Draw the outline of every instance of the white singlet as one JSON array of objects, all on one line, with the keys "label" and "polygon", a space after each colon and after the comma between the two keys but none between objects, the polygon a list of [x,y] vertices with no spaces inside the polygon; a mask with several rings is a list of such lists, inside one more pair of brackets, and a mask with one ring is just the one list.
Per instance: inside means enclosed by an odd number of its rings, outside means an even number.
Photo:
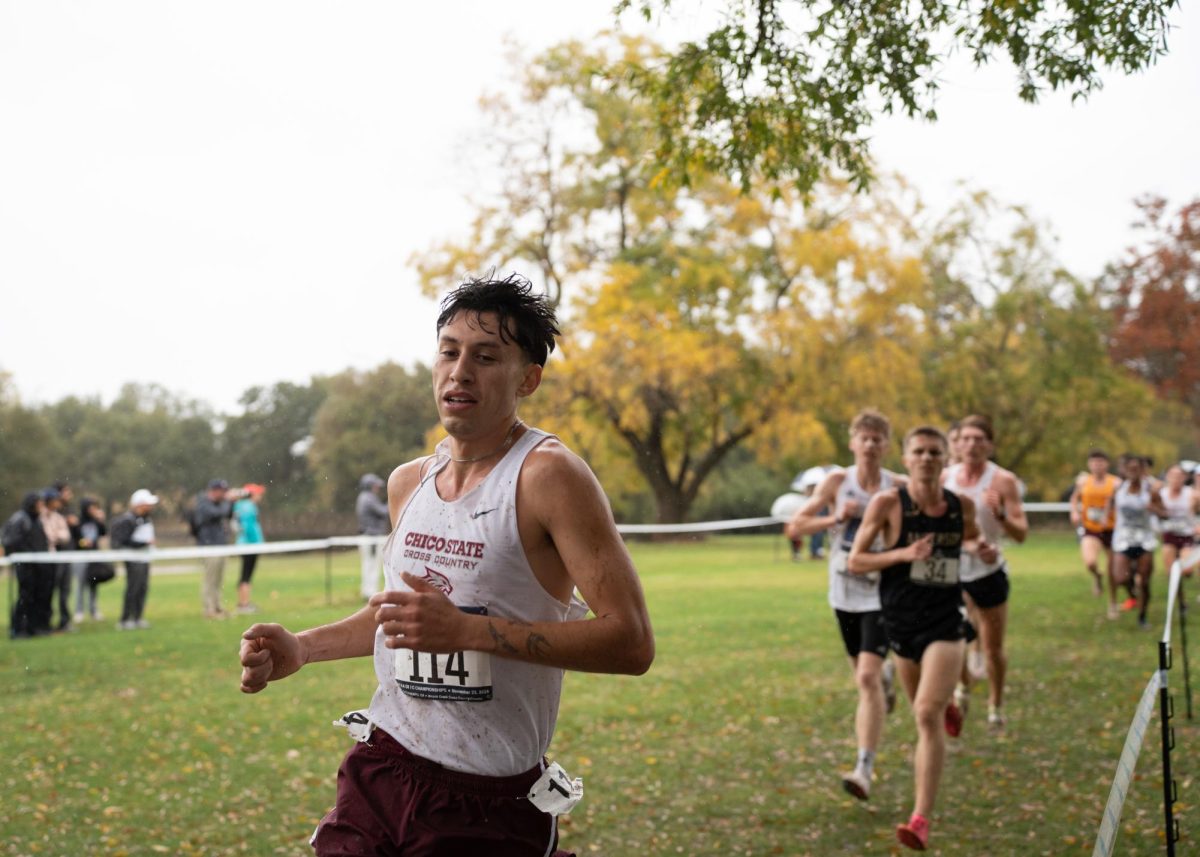
[{"label": "white singlet", "polygon": [[1005,534],[1002,526],[990,509],[982,501],[982,496],[989,488],[999,468],[989,460],[975,485],[968,487],[961,484],[960,480],[965,478],[966,464],[953,464],[946,472],[945,487],[956,494],[970,498],[974,502],[976,522],[983,537],[997,548],[997,559],[992,563],[986,563],[975,554],[963,550],[960,561],[960,582],[971,582],[981,579],[995,572],[1004,566],[1004,558],[1000,547],[1001,539]]},{"label": "white singlet", "polygon": [[[849,500],[855,500],[860,506],[860,515],[845,520],[831,532],[831,548],[829,562],[829,605],[836,610],[855,613],[873,612],[881,609],[879,593],[879,573],[853,574],[848,571],[848,556],[867,505],[876,492],[893,487],[893,473],[881,469],[879,487],[871,492],[864,490],[857,479],[856,465],[845,469],[845,475],[835,496],[834,505],[835,513]],[[883,546],[880,537],[870,549],[879,551]]]},{"label": "white singlet", "polygon": [[1114,494],[1116,517],[1113,539],[1113,550],[1118,553],[1122,553],[1132,548],[1140,548],[1148,552],[1154,551],[1159,544],[1154,533],[1149,507],[1152,488],[1144,478],[1136,495],[1130,491],[1128,481],[1122,482]]},{"label": "white singlet", "polygon": [[[510,776],[530,770],[541,762],[556,725],[563,670],[473,651],[435,655],[385,647],[382,629],[376,633],[374,663],[380,685],[369,706],[369,718],[412,752],[454,770],[488,776]],[[435,477],[450,461],[440,444],[429,472],[425,474],[384,547],[385,584],[389,590],[409,590],[400,577],[402,570],[423,578],[444,592],[462,610],[532,623],[582,618],[587,606],[574,597],[568,605],[551,596],[534,576],[525,554],[517,527],[516,486],[525,457],[549,435],[529,427],[480,484],[453,502],[443,501],[436,492]]]},{"label": "white singlet", "polygon": [[1169,489],[1164,487],[1160,491],[1162,502],[1167,512],[1167,517],[1163,520],[1162,527],[1163,531],[1172,534],[1186,536],[1194,536],[1196,531],[1195,500],[1194,489],[1189,486],[1182,486],[1178,497],[1172,499]]}]

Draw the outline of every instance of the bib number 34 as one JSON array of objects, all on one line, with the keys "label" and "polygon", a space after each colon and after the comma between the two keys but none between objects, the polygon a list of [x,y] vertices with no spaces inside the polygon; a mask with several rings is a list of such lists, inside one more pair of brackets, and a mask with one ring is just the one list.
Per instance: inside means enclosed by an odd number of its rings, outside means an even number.
[{"label": "bib number 34", "polygon": [[952,586],[957,585],[959,578],[959,559],[955,557],[945,557],[934,555],[925,559],[912,562],[910,577],[914,583],[929,586]]}]

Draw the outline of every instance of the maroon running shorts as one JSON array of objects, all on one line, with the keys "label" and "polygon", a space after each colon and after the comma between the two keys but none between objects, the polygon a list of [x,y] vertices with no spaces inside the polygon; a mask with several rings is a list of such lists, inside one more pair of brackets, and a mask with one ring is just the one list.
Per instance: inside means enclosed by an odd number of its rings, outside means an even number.
[{"label": "maroon running shorts", "polygon": [[369,743],[357,743],[347,754],[338,770],[336,805],[318,825],[310,843],[319,857],[388,857],[467,857],[472,854],[493,857],[573,857],[557,850],[557,819],[535,808],[524,796],[542,773],[539,767],[517,776],[494,778],[453,771],[408,751],[383,730],[376,728]]},{"label": "maroon running shorts", "polygon": [[1162,535],[1164,544],[1170,545],[1174,547],[1179,551],[1194,545],[1195,539],[1193,535],[1187,534],[1180,534],[1167,532]]}]

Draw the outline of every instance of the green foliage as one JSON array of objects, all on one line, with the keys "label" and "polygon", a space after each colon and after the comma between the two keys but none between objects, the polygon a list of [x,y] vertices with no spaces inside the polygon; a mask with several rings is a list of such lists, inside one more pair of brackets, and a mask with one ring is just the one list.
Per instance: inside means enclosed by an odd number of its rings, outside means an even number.
[{"label": "green foliage", "polygon": [[0,517],[6,518],[18,505],[26,493],[46,486],[58,477],[50,463],[59,440],[45,416],[37,410],[23,406],[17,397],[8,373],[0,372],[0,502],[4,503],[0,511]]},{"label": "green foliage", "polygon": [[327,397],[327,379],[313,378],[309,385],[280,382],[268,388],[253,387],[245,391],[240,399],[242,414],[228,418],[221,436],[221,445],[233,479],[261,483],[269,488],[268,501],[273,507],[289,510],[306,509],[314,498],[315,486],[307,456],[293,449],[312,436],[317,412]]},{"label": "green foliage", "polygon": [[57,436],[56,454],[49,458],[53,472],[71,480],[77,495],[88,494],[123,504],[136,488],[147,488],[169,499],[169,506],[176,507],[189,495],[199,490],[221,467],[214,424],[215,414],[204,404],[179,397],[155,385],[126,384],[109,408],[94,399],[68,398],[44,408],[42,414]]},{"label": "green foliage", "polygon": [[[1016,66],[1018,95],[1031,103],[1045,90],[1065,90],[1074,98],[1085,97],[1101,87],[1101,72],[1112,68],[1130,74],[1148,67],[1166,52],[1167,15],[1179,0],[1101,0],[1056,4],[994,0],[852,3],[835,0],[727,0],[722,23],[700,40],[683,43],[663,61],[631,64],[629,73],[656,116],[657,156],[678,183],[689,184],[708,171],[727,175],[747,190],[759,179],[790,182],[802,191],[811,190],[829,171],[842,171],[860,189],[872,182],[868,131],[874,114],[897,112],[934,120],[937,80],[944,57],[963,50],[980,66],[1002,55]],[[674,0],[621,0],[616,9],[639,8],[649,21],[659,10],[681,5]]]},{"label": "green foliage", "polygon": [[[584,801],[561,821],[562,847],[580,854],[783,855],[894,854],[894,827],[911,812],[914,721],[903,698],[886,724],[871,801],[864,806],[842,793],[837,775],[854,761],[854,685],[825,595],[824,563],[791,563],[781,536],[715,537],[688,543],[632,543],[656,632],[657,659],[646,677],[568,673],[551,755],[587,785]],[[329,721],[367,703],[376,683],[369,659],[317,664],[253,697],[239,693],[235,651],[245,622],[206,622],[199,617],[196,573],[171,575],[155,567],[147,610],[152,630],[118,633],[110,623],[85,623],[80,633],[0,645],[6,692],[0,700],[0,780],[5,792],[3,855],[300,854],[319,818],[333,805],[336,769],[350,742]],[[1004,857],[1090,853],[1135,704],[1158,662],[1155,635],[1137,630],[1132,613],[1108,623],[1089,589],[1072,536],[1037,534],[1009,554],[1015,589],[1009,629],[1008,735],[991,738],[982,725],[983,687],[977,687],[963,737],[952,742],[934,819],[932,849]],[[333,606],[326,605],[322,556],[263,557],[254,582],[262,619],[297,629],[334,621],[359,608],[357,553],[333,555]],[[1156,712],[1146,735],[1117,838],[1121,855],[1162,855],[1162,793]],[[1169,676],[1175,703],[1173,767],[1181,795],[1176,808],[1186,837],[1200,819],[1196,774],[1200,769],[1200,728],[1184,717],[1179,627]],[[122,581],[101,588],[101,607],[110,618],[119,612]],[[1160,630],[1165,600],[1158,571],[1150,619]],[[1194,665],[1196,634],[1188,633]]]},{"label": "green foliage", "polygon": [[366,372],[347,371],[327,379],[327,396],[316,412],[312,444],[309,453],[311,471],[316,482],[317,502],[325,509],[352,510],[360,477],[372,471],[385,479],[395,466],[426,452],[426,434],[438,421],[428,368],[419,364],[409,369],[390,362]]},{"label": "green foliage", "polygon": [[740,447],[731,453],[705,484],[692,509],[694,519],[701,521],[715,521],[764,516],[769,512],[772,503],[779,495],[787,491],[796,471],[780,465],[779,461],[759,462],[749,449]]},{"label": "green foliage", "polygon": [[[1137,446],[1169,457],[1171,430],[1154,423],[1155,405],[1145,386],[1107,359],[1108,317],[1091,290],[1060,268],[1044,226],[982,194],[968,195],[941,221],[929,223],[913,193],[898,180],[877,181],[869,197],[833,180],[810,185],[805,193],[758,179],[738,187],[707,172],[697,172],[686,188],[665,180],[651,148],[657,106],[639,98],[626,68],[661,63],[661,50],[635,37],[602,37],[592,47],[573,42],[551,49],[519,70],[519,99],[489,101],[496,137],[507,141],[496,164],[504,190],[480,209],[470,235],[434,248],[417,261],[427,291],[443,288],[469,268],[535,265],[566,321],[561,360],[551,363],[548,382],[528,408],[567,434],[628,509],[629,475],[638,473],[662,522],[691,518],[706,481],[742,446],[786,471],[846,458],[845,427],[856,412],[871,405],[889,414],[899,434],[918,421],[945,423],[975,411],[991,415],[999,433],[1001,462],[1020,471],[1034,495],[1056,496],[1079,469],[1079,457],[1090,445]],[[871,43],[870,16],[852,3],[833,15],[863,15],[863,44]],[[885,3],[878,14],[901,14]]]},{"label": "green foliage", "polygon": [[1033,496],[1054,500],[1082,464],[1082,456],[1089,447],[1116,449],[1135,448],[1160,457],[1173,447],[1171,425],[1181,416],[1177,411],[1166,421],[1149,388],[1110,360],[1106,348],[1109,318],[1094,292],[1059,267],[1043,229],[1019,208],[1005,208],[979,193],[956,207],[933,231],[923,258],[931,280],[927,323],[932,334],[924,352],[923,366],[934,412],[942,424],[975,412],[991,417],[998,433],[997,460],[1021,474]]}]

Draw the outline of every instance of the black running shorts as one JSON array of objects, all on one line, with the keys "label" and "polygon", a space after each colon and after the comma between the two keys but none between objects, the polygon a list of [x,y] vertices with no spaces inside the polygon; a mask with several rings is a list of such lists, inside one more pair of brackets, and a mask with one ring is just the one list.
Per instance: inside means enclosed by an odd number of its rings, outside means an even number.
[{"label": "black running shorts", "polygon": [[974,581],[961,583],[963,589],[980,609],[989,609],[1005,604],[1009,598],[1010,584],[1005,565],[985,577]]},{"label": "black running shorts", "polygon": [[919,630],[902,634],[888,632],[888,639],[891,650],[899,656],[919,663],[926,648],[934,642],[964,640],[968,638],[968,624],[961,612],[956,611],[949,614],[942,620]]},{"label": "black running shorts", "polygon": [[847,654],[852,658],[865,651],[876,655],[881,658],[885,658],[889,648],[881,611],[853,612],[834,610]]}]

